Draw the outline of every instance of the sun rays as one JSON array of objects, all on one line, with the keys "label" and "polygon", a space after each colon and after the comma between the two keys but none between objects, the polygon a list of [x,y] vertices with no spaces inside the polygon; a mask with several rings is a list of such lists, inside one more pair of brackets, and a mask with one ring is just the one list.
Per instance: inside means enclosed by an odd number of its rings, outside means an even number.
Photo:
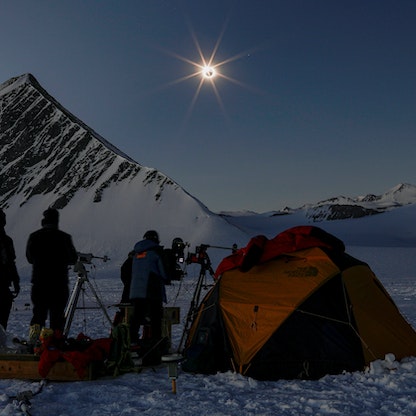
[{"label": "sun rays", "polygon": [[193,43],[199,56],[199,61],[195,61],[171,51],[163,49],[163,52],[190,65],[192,71],[185,75],[175,79],[164,85],[164,88],[169,87],[194,79],[199,78],[197,85],[185,117],[184,123],[190,118],[204,87],[210,88],[214,94],[219,107],[225,118],[228,118],[223,100],[220,94],[219,85],[222,82],[229,82],[248,89],[254,89],[227,74],[224,74],[222,71],[226,65],[234,61],[241,59],[250,55],[250,51],[246,51],[227,58],[221,61],[216,61],[219,48],[227,26],[227,22],[224,24],[220,34],[217,39],[213,48],[209,55],[204,54],[195,32],[188,21],[189,28]]}]

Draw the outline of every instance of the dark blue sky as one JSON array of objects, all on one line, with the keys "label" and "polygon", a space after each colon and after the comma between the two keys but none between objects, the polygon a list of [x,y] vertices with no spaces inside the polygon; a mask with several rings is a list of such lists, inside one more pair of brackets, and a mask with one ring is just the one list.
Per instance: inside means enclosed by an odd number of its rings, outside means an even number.
[{"label": "dark blue sky", "polygon": [[[317,201],[337,195],[355,196],[371,193],[381,193],[401,182],[416,183],[416,116],[416,2],[412,0],[239,0],[231,1],[89,0],[53,1],[7,0],[2,3],[0,17],[0,82],[29,71],[64,106],[109,141],[143,165],[156,168],[169,176],[214,211],[248,209],[260,212]],[[214,64],[227,61],[216,69],[220,75],[201,84],[200,75],[184,79],[198,70],[192,63],[202,63],[197,44],[207,60],[215,49]]]}]

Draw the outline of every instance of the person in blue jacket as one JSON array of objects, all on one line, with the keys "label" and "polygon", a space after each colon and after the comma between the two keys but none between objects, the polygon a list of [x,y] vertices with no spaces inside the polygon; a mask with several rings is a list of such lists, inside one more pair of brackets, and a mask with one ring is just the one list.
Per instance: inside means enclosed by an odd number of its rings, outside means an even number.
[{"label": "person in blue jacket", "polygon": [[144,234],[143,239],[135,244],[132,265],[132,276],[130,288],[130,301],[133,306],[133,313],[130,319],[130,335],[132,343],[137,343],[139,339],[139,334],[140,326],[143,325],[143,337],[155,340],[156,342],[161,339],[162,332],[163,302],[166,302],[166,297],[165,284],[168,280],[162,261],[162,254],[163,248],[159,244],[159,237],[157,232],[153,230],[149,230]]}]

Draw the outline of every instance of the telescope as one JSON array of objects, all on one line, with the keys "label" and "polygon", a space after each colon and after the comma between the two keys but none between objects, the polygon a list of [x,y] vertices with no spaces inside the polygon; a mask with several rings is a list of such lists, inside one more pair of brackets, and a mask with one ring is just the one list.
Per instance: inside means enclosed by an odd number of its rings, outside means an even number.
[{"label": "telescope", "polygon": [[216,246],[212,245],[204,244],[199,244],[201,245],[197,246],[194,253],[189,252],[186,261],[187,264],[197,263],[203,265],[209,265],[211,264],[207,253],[207,249],[210,248],[215,248],[219,249],[232,250],[233,254],[237,249],[237,245],[235,244],[231,247]]},{"label": "telescope", "polygon": [[79,252],[77,253],[78,257],[78,261],[85,264],[90,264],[92,263],[92,259],[100,259],[104,261],[105,262],[110,260],[111,259],[107,256],[106,255],[102,257],[96,256],[95,256],[91,253],[83,253]]}]

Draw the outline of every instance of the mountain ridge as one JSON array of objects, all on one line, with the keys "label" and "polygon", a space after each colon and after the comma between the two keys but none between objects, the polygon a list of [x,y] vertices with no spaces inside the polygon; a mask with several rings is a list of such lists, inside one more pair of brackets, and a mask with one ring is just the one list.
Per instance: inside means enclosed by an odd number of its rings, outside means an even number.
[{"label": "mountain ridge", "polygon": [[[58,199],[50,205],[56,208],[63,208],[69,201],[79,186],[90,186],[96,184],[101,174],[113,164],[117,165],[116,174],[112,179],[117,180],[119,176],[126,175],[134,176],[140,170],[137,163],[113,146],[62,106],[44,90],[32,75],[26,74],[10,80],[0,86],[2,148],[0,152],[1,167],[10,164],[7,179],[0,184],[0,204],[10,195],[23,194],[22,205],[32,196],[55,190]],[[94,164],[95,170],[102,169],[98,175],[88,171],[91,164],[86,161],[76,162],[82,154]],[[37,177],[25,175],[29,170],[36,170]],[[102,184],[101,189],[97,187],[97,194],[101,194],[106,184]],[[22,177],[26,178],[26,184],[21,182]],[[71,180],[76,180],[74,186],[70,185]],[[99,168],[97,159],[103,162]],[[150,170],[150,174],[154,175],[154,170]],[[42,177],[42,170],[46,171]]]},{"label": "mountain ridge", "polygon": [[101,141],[106,146],[122,157],[134,163],[138,163],[136,161],[116,147],[102,136],[67,109],[60,104],[53,96],[48,93],[31,73],[27,73],[16,77],[14,77],[5,82],[0,85],[0,97],[8,92],[25,84],[31,85],[50,101],[73,121],[92,133],[94,137]]},{"label": "mountain ridge", "polygon": [[358,218],[379,214],[408,205],[416,204],[416,186],[408,183],[400,183],[380,195],[368,194],[364,196],[348,197],[342,195],[319,201],[316,203],[307,203],[297,208],[286,207],[281,210],[274,210],[261,213],[250,211],[222,211],[218,213],[224,217],[241,216],[252,216],[275,217],[298,214],[313,222],[318,222]]},{"label": "mountain ridge", "polygon": [[179,236],[196,244],[204,242],[208,244],[232,244],[236,239],[243,240],[247,238],[245,234],[208,209],[203,203],[192,196],[172,179],[155,169],[143,166],[123,154],[68,111],[44,90],[32,75],[26,74],[12,79],[0,85],[0,206],[6,210],[9,233],[15,237],[19,257],[23,257],[25,243],[29,233],[39,226],[43,210],[50,206],[61,210],[61,226],[72,234],[78,251],[110,251],[113,258],[119,261],[130,251],[134,242],[141,238],[146,229],[158,229],[165,245],[172,239]]},{"label": "mountain ridge", "polygon": [[351,197],[347,197],[343,195],[322,200],[315,203],[308,203],[294,209],[287,207],[279,211],[272,211],[265,214],[270,216],[287,215],[293,214],[299,212],[303,212],[306,218],[314,222],[338,220],[352,218],[359,218],[378,214],[410,204],[416,204],[416,186],[408,183],[401,183],[386,191],[382,195],[368,194],[364,196]]}]

